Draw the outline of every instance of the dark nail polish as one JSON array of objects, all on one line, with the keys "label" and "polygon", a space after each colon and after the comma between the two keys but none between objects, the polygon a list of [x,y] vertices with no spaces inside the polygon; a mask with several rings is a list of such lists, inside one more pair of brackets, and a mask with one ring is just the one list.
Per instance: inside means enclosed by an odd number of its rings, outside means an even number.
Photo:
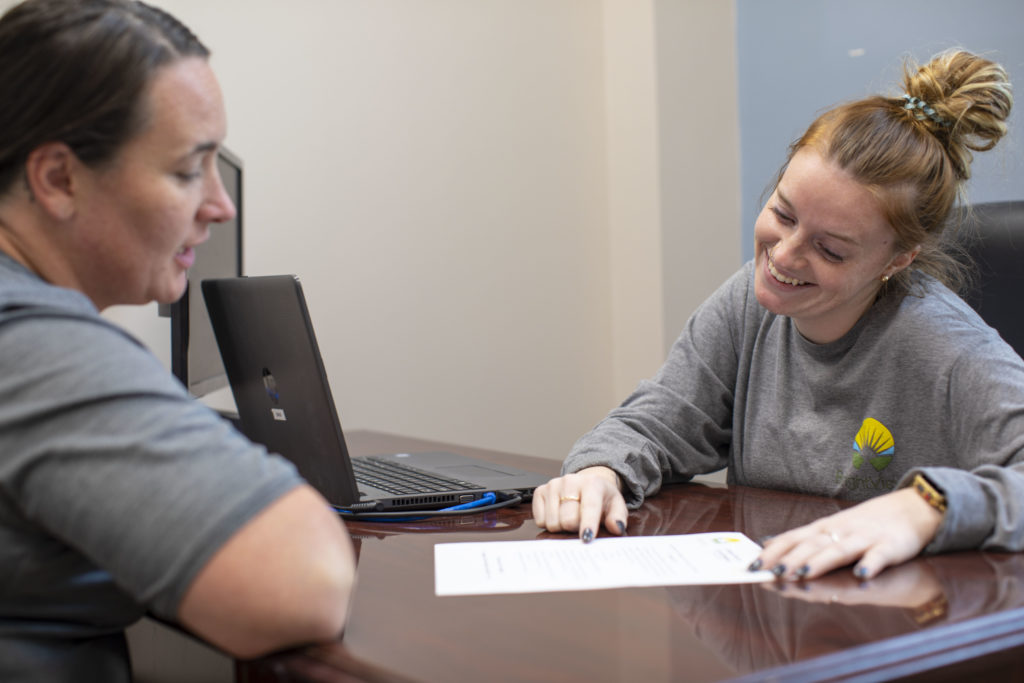
[{"label": "dark nail polish", "polygon": [[621,520],[616,520],[616,524],[619,531],[620,535],[626,535],[626,527],[625,523]]},{"label": "dark nail polish", "polygon": [[809,574],[810,570],[810,566],[805,564],[796,570],[795,574],[796,578],[801,579],[805,577]]},{"label": "dark nail polish", "polygon": [[762,559],[756,558],[748,567],[748,571],[755,572],[761,569],[763,565]]},{"label": "dark nail polish", "polygon": [[762,537],[759,542],[759,544],[763,546],[765,544],[775,537],[773,536],[775,535],[769,535]]},{"label": "dark nail polish", "polygon": [[868,571],[866,567],[859,566],[854,568],[854,575],[859,578],[863,579],[867,578]]},{"label": "dark nail polish", "polygon": [[585,528],[582,534],[582,541],[585,543],[590,543],[593,539],[594,535],[592,530],[589,528]]},{"label": "dark nail polish", "polygon": [[778,564],[772,567],[771,571],[776,577],[780,577],[784,574],[786,570],[786,566],[783,564]]}]

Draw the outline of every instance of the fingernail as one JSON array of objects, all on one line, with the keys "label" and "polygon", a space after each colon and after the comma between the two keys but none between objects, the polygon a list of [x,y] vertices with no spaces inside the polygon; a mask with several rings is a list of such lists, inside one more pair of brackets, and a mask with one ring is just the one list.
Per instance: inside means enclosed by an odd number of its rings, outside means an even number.
[{"label": "fingernail", "polygon": [[867,568],[862,566],[857,566],[854,570],[854,575],[859,578],[863,579],[867,578],[868,572]]},{"label": "fingernail", "polygon": [[760,558],[756,558],[748,567],[748,571],[753,572],[760,570],[764,564]]},{"label": "fingernail", "polygon": [[626,535],[626,527],[625,523],[621,520],[617,520],[616,522],[620,535]]},{"label": "fingernail", "polygon": [[774,538],[774,535],[769,535],[762,537],[759,542],[761,546],[765,544]]},{"label": "fingernail", "polygon": [[795,575],[796,578],[801,579],[805,577],[810,571],[809,565],[805,564],[796,570]]},{"label": "fingernail", "polygon": [[780,577],[784,574],[786,570],[786,566],[783,564],[778,564],[772,567],[771,571],[776,577]]},{"label": "fingernail", "polygon": [[590,543],[593,539],[593,531],[589,528],[585,528],[582,534],[582,541],[585,543]]}]

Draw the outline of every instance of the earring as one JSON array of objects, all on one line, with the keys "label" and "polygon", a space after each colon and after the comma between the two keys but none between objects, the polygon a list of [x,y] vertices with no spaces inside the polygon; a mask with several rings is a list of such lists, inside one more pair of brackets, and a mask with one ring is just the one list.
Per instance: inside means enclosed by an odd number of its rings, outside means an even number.
[{"label": "earring", "polygon": [[887,283],[889,281],[890,277],[889,275],[883,275],[881,278],[881,282],[883,285]]}]

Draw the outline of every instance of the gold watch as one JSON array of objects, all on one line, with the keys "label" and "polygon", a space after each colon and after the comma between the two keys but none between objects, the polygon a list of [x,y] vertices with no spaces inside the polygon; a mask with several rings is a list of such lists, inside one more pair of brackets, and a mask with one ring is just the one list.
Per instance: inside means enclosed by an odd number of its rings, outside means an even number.
[{"label": "gold watch", "polygon": [[915,490],[922,498],[926,502],[934,508],[943,513],[946,511],[947,505],[945,496],[922,474],[918,472],[913,480],[912,485]]}]

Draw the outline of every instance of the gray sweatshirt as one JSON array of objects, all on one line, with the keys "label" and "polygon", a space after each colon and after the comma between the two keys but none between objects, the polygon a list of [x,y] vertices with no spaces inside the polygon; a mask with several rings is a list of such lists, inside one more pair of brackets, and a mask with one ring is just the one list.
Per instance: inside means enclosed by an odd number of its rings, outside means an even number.
[{"label": "gray sweatshirt", "polygon": [[860,501],[908,484],[916,472],[922,472],[945,493],[949,510],[928,552],[970,548],[1024,550],[1024,361],[961,299],[933,278],[915,272],[913,295],[881,297],[839,341],[819,345],[802,338],[791,319],[768,312],[755,300],[752,261],[739,271],[694,312],[656,377],[642,382],[631,396],[575,444],[562,469],[569,473],[593,465],[608,465],[621,476],[627,504],[634,508],[665,484],[728,467],[728,482]]}]

